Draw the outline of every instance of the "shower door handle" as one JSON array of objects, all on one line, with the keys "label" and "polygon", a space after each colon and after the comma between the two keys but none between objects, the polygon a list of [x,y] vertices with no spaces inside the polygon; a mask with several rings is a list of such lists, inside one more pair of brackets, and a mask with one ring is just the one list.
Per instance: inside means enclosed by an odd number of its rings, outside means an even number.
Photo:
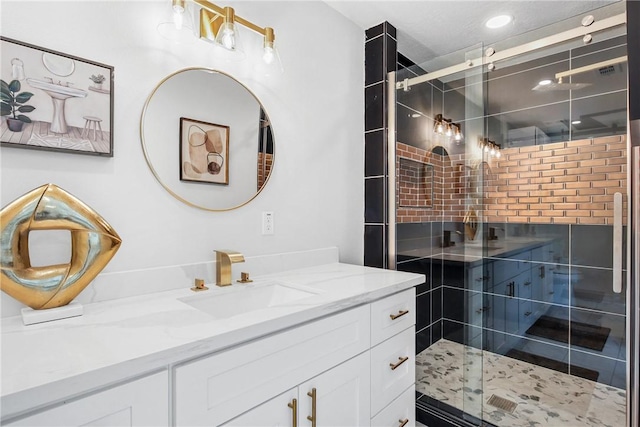
[{"label": "shower door handle", "polygon": [[623,251],[623,198],[622,193],[616,192],[614,195],[613,242],[613,293],[622,293],[622,273]]}]

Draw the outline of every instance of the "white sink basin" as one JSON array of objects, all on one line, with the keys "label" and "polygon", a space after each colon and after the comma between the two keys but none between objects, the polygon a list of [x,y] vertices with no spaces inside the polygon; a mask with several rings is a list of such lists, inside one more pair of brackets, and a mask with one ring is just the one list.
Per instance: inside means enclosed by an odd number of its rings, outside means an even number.
[{"label": "white sink basin", "polygon": [[89,93],[81,89],[70,87],[64,86],[41,80],[31,78],[27,78],[27,82],[28,82],[30,86],[40,89],[44,91],[53,98],[64,99],[72,97],[78,97],[82,98],[87,97],[88,94]]},{"label": "white sink basin", "polygon": [[179,298],[181,302],[185,303],[218,319],[228,318],[238,315],[271,307],[279,306],[294,301],[313,296],[320,292],[302,289],[283,284],[270,282],[269,283],[246,285],[236,284],[230,289],[214,289],[210,291],[205,291],[189,297]]}]

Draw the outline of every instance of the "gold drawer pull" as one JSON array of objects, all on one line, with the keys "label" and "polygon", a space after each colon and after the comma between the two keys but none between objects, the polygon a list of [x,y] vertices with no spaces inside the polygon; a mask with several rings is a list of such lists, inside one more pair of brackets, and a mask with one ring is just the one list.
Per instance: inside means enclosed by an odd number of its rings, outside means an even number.
[{"label": "gold drawer pull", "polygon": [[294,398],[287,406],[292,409],[292,427],[297,427],[297,399]]},{"label": "gold drawer pull", "polygon": [[409,310],[401,310],[397,313],[399,314],[391,314],[390,316],[391,320],[396,320],[396,319],[401,317],[409,313]]},{"label": "gold drawer pull", "polygon": [[399,427],[404,427],[409,421],[409,419],[401,419],[399,420],[400,424]]},{"label": "gold drawer pull", "polygon": [[395,370],[396,369],[410,358],[408,357],[399,357],[399,362],[395,363],[397,364],[390,363],[390,366],[391,370]]},{"label": "gold drawer pull", "polygon": [[307,416],[307,420],[311,421],[311,423],[312,427],[316,427],[316,409],[317,411],[316,404],[316,396],[317,398],[316,388],[312,388],[311,392],[306,393],[312,400],[312,414],[309,416]]}]

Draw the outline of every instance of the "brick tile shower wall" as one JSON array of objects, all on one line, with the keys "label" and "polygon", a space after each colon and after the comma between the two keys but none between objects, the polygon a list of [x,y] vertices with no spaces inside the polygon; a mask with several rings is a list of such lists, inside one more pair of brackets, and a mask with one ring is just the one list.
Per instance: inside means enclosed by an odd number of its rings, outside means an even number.
[{"label": "brick tile shower wall", "polygon": [[[396,216],[397,223],[410,223],[440,221],[461,221],[465,213],[464,169],[462,165],[464,160],[462,155],[454,155],[447,158],[435,153],[402,143],[397,143],[396,174],[397,211]],[[410,199],[418,199],[420,195],[409,180],[404,178],[410,175],[405,172],[401,166],[400,159],[404,158],[419,162],[433,165],[433,182],[432,187],[433,191],[432,206],[427,208],[420,207],[420,201]]]},{"label": "brick tile shower wall", "polygon": [[273,153],[268,153],[258,152],[258,176],[257,189],[259,190],[264,184],[271,171],[273,164]]},{"label": "brick tile shower wall", "polygon": [[490,161],[491,172],[485,174],[485,220],[492,222],[579,224],[613,224],[613,197],[616,192],[622,192],[626,213],[626,138],[622,135],[515,148],[503,149],[501,158]]},{"label": "brick tile shower wall", "polygon": [[[484,220],[492,222],[577,224],[613,224],[613,196],[617,191],[623,194],[625,218],[626,224],[626,136],[613,136],[540,145],[503,149],[501,159],[491,158],[488,163],[466,162],[463,155],[443,156],[405,144],[397,143],[397,204],[402,196],[403,205],[419,206],[418,200],[412,203],[409,199],[420,195],[410,193],[410,183],[403,181],[400,161],[401,157],[433,165],[434,178],[433,187],[433,207],[427,208],[397,206],[397,223],[409,223],[439,221],[463,222],[466,204],[484,202]],[[474,195],[475,182],[473,176],[479,169],[484,175],[484,200],[479,193]]]}]

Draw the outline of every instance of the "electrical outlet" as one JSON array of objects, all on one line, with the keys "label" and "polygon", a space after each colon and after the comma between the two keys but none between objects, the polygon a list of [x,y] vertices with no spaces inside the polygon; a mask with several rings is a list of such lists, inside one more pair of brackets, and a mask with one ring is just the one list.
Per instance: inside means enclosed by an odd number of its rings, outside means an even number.
[{"label": "electrical outlet", "polygon": [[262,234],[265,235],[273,235],[274,233],[274,213],[270,211],[266,211],[262,212]]}]

